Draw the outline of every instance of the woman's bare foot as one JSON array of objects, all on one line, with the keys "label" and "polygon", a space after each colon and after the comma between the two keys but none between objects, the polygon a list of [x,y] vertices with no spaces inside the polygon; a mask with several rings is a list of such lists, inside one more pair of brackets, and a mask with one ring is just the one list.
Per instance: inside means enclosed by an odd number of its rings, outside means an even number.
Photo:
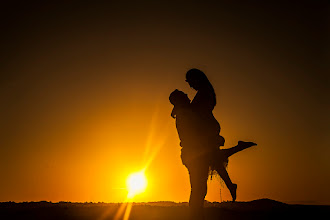
[{"label": "woman's bare foot", "polygon": [[242,150],[250,147],[258,145],[256,143],[252,142],[238,141],[238,145]]}]

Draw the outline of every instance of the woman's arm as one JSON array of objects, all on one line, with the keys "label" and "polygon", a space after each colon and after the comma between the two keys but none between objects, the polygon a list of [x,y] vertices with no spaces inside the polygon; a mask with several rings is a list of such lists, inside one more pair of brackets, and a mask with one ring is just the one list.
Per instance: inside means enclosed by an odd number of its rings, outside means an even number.
[{"label": "woman's arm", "polygon": [[198,91],[191,103],[191,106],[193,110],[199,114],[211,114],[215,106],[215,98],[213,94],[209,92],[205,91]]}]

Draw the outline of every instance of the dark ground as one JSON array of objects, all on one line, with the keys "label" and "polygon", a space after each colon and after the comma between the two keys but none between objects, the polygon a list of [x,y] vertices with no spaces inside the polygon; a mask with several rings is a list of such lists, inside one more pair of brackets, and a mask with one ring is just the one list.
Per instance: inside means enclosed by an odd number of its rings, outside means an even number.
[{"label": "dark ground", "polygon": [[[261,219],[328,219],[330,215],[330,206],[306,205],[290,205],[267,199],[262,199],[249,202],[238,202],[234,203],[230,202],[220,203],[207,203],[205,210],[206,220],[221,219],[221,220],[252,219],[254,220]],[[72,220],[99,220],[112,219],[120,205],[112,203],[74,203],[66,202],[54,203],[42,201],[40,202],[25,202],[21,203],[7,202],[0,203],[0,220],[11,219],[18,219],[51,220],[55,219]],[[157,202],[151,203],[137,203],[133,204],[130,220],[145,220],[152,219],[167,220],[178,219],[182,220],[187,219],[188,213],[187,203]]]}]

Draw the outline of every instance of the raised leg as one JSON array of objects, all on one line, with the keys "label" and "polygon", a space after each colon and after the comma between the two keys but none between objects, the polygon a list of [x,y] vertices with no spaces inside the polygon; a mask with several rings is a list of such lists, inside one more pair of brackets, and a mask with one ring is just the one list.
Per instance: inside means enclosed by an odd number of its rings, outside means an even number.
[{"label": "raised leg", "polygon": [[235,146],[231,148],[225,149],[221,149],[221,150],[225,157],[227,157],[227,158],[236,153],[243,150],[253,146],[257,145],[257,144],[253,142],[249,142],[239,141],[237,146]]}]

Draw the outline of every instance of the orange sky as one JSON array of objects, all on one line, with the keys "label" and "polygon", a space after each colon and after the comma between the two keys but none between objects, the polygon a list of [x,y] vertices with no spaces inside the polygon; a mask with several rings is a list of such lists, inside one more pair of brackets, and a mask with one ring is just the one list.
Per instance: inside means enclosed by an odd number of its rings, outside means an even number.
[{"label": "orange sky", "polygon": [[[124,189],[127,175],[148,165],[146,172],[149,183],[147,191],[136,198],[136,201],[188,201],[190,190],[188,172],[181,162],[179,142],[174,121],[170,116],[172,106],[167,97],[176,88],[187,92],[191,99],[195,93],[184,81],[185,73],[190,68],[199,68],[206,73],[215,89],[218,103],[214,112],[222,127],[221,133],[226,139],[226,147],[235,146],[238,140],[256,141],[258,146],[231,157],[228,171],[234,183],[238,183],[238,200],[243,201],[265,198],[294,203],[330,204],[330,192],[329,133],[328,98],[329,78],[325,70],[329,44],[326,34],[327,21],[321,4],[313,3],[297,5],[240,5],[232,3],[202,4],[191,3],[187,4],[156,3],[152,4],[56,5],[13,5],[4,6],[8,13],[3,14],[2,56],[0,90],[0,201],[86,201],[123,202],[127,193]],[[209,182],[209,191],[206,199],[210,201],[220,201],[219,179]],[[226,187],[221,189],[223,200],[231,200]]]}]

